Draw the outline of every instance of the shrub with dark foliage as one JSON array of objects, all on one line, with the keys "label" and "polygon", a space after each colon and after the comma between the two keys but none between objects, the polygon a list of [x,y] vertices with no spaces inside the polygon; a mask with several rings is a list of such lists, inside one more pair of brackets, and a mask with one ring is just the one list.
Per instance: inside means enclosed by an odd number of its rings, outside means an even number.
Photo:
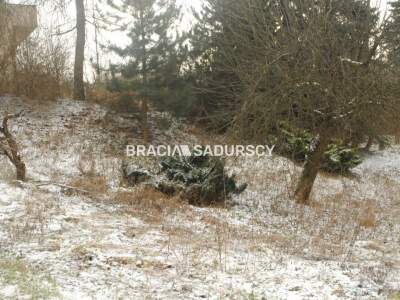
[{"label": "shrub with dark foliage", "polygon": [[[287,124],[281,123],[278,132],[278,142],[277,149],[281,154],[291,158],[292,159],[297,162],[304,162],[313,150],[313,148],[317,141],[317,137],[313,136],[309,131],[301,130],[288,126]],[[333,140],[324,154],[321,166],[323,170],[334,173],[345,173],[360,164],[362,160],[359,154],[359,149],[350,147],[339,140]]]},{"label": "shrub with dark foliage", "polygon": [[214,203],[221,203],[230,197],[231,194],[238,194],[242,192],[246,189],[247,185],[245,184],[237,186],[235,176],[228,176],[225,171],[225,163],[223,159],[214,157],[204,156],[192,156],[188,157],[169,157],[162,160],[161,163],[162,170],[170,181],[184,186],[183,190],[185,198],[187,198],[190,204],[197,205],[206,205]]}]

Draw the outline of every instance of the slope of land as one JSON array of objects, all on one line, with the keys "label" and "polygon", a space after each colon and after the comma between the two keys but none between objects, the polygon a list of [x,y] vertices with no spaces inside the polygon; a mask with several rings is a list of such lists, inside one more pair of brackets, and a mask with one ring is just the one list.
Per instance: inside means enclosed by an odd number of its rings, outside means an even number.
[{"label": "slope of land", "polygon": [[[237,179],[248,182],[249,188],[233,200],[238,204],[231,208],[197,208],[148,190],[123,187],[121,170],[125,144],[138,142],[140,135],[139,124],[134,115],[113,113],[98,105],[67,100],[42,104],[11,97],[1,97],[0,114],[25,109],[25,116],[12,122],[12,129],[19,141],[28,170],[29,181],[25,183],[13,181],[13,169],[5,159],[0,159],[0,299],[282,299],[381,299],[398,297],[400,288],[400,148],[395,146],[385,151],[368,156],[351,179],[322,175],[317,179],[313,207],[298,207],[289,199],[300,170],[284,158],[240,158],[228,161],[229,171],[237,173]],[[191,143],[197,140],[183,125],[160,114],[152,113],[152,137],[159,143]],[[149,168],[153,162],[141,159],[139,163]]]}]

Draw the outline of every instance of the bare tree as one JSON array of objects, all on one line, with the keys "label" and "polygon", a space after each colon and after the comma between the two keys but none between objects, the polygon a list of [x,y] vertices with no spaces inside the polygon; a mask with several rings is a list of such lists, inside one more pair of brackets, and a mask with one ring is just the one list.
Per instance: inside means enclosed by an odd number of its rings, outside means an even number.
[{"label": "bare tree", "polygon": [[85,100],[84,74],[85,45],[86,37],[86,22],[84,0],[75,0],[76,8],[76,29],[77,33],[75,49],[74,77],[74,89],[73,94],[75,99],[80,100]]},{"label": "bare tree", "polygon": [[320,167],[323,155],[332,141],[336,139],[352,141],[353,137],[367,135],[377,129],[381,130],[398,119],[399,106],[388,84],[385,62],[379,54],[383,31],[379,23],[379,15],[369,6],[369,1],[337,0],[276,0],[272,1],[254,0],[208,0],[200,25],[206,30],[205,39],[212,42],[206,53],[210,53],[205,65],[207,78],[205,86],[218,102],[218,115],[233,134],[248,141],[264,142],[268,135],[275,132],[282,120],[294,127],[312,132],[318,140],[305,166],[295,192],[297,203],[309,204],[311,191]]},{"label": "bare tree", "polygon": [[15,139],[11,133],[8,127],[8,121],[12,119],[20,117],[23,113],[21,112],[13,115],[6,115],[3,120],[2,125],[0,128],[0,132],[3,136],[0,136],[0,154],[5,155],[16,168],[17,180],[26,181],[26,167],[20,155],[17,143]]},{"label": "bare tree", "polygon": [[[87,20],[86,15],[86,9],[84,0],[75,0],[75,7],[76,15],[75,26],[64,31],[56,30],[58,31],[54,34],[58,36],[68,34],[76,30],[75,50],[74,69],[73,95],[74,99],[81,100],[85,100],[86,96],[85,94],[84,75],[85,50],[86,42],[86,24]],[[37,4],[44,4],[49,5],[52,9],[54,13],[61,13],[65,18],[67,15],[67,11],[72,2],[71,0],[36,0]]]}]

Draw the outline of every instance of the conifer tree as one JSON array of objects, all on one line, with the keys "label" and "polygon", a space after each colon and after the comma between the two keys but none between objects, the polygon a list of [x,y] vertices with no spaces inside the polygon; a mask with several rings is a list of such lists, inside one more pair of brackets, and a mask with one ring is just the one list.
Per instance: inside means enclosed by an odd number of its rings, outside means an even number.
[{"label": "conifer tree", "polygon": [[[181,17],[181,9],[174,0],[124,0],[121,6],[114,1],[109,1],[110,5],[121,13],[128,16],[129,23],[121,30],[127,30],[130,41],[129,45],[125,47],[111,46],[111,50],[121,57],[127,59],[128,63],[121,66],[121,72],[123,77],[133,83],[130,87],[141,95],[144,106],[144,117],[147,118],[147,113],[148,99],[157,106],[163,108],[168,105],[168,101],[176,91],[175,84],[180,81],[182,66],[185,60],[187,51],[184,45],[186,35],[179,33],[176,27]],[[119,16],[115,20],[121,20]]]},{"label": "conifer tree", "polygon": [[387,27],[386,40],[386,45],[388,49],[388,55],[390,63],[396,66],[400,66],[400,0],[395,0],[390,2],[389,3],[391,16]]}]

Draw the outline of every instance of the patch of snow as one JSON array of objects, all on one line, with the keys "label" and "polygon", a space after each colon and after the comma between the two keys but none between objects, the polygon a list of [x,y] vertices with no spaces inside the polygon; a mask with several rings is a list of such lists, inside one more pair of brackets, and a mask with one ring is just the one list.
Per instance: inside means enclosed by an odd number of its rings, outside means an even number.
[{"label": "patch of snow", "polygon": [[[21,120],[13,122],[12,129],[17,136],[27,164],[30,183],[21,184],[5,179],[0,180],[0,249],[14,253],[49,274],[55,280],[62,299],[252,299],[381,299],[391,290],[400,290],[400,226],[396,187],[390,180],[400,180],[400,148],[395,147],[367,158],[356,170],[358,178],[345,178],[318,176],[314,197],[320,208],[306,208],[298,206],[290,200],[293,184],[301,169],[282,157],[228,160],[229,172],[236,173],[239,182],[249,182],[249,187],[243,194],[233,197],[237,205],[230,209],[192,207],[184,211],[161,211],[158,216],[132,211],[126,205],[109,202],[110,194],[99,197],[70,193],[58,186],[38,186],[37,181],[52,181],[65,184],[78,179],[85,180],[85,172],[105,176],[111,192],[128,192],[132,190],[120,188],[123,150],[126,143],[134,141],[133,133],[137,129],[134,120],[125,116],[112,116],[113,125],[122,128],[120,132],[111,132],[103,122],[109,112],[103,107],[86,102],[62,100],[38,108],[17,98],[0,97],[0,113],[13,109],[25,109],[29,112]],[[155,134],[160,141],[172,142],[172,136],[195,143],[196,138],[183,132],[178,122],[173,122],[166,135],[155,129]],[[363,217],[365,203],[374,203],[378,220],[375,229],[358,228],[357,218]],[[336,201],[348,201],[360,215],[339,215]],[[7,285],[2,286],[0,280],[0,295],[11,295],[14,287]],[[344,234],[347,238],[342,246],[340,239]],[[339,248],[338,254],[331,254]]]}]

